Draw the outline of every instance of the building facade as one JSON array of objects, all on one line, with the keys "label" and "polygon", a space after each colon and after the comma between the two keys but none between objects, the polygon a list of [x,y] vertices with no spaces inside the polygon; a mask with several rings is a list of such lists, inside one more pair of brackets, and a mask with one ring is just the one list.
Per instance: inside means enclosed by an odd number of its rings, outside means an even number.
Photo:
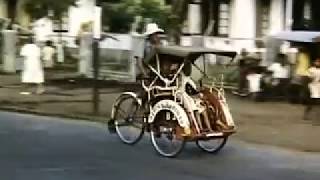
[{"label": "building facade", "polygon": [[19,24],[25,27],[26,27],[30,24],[31,20],[31,17],[25,12],[24,7],[24,2],[25,4],[26,0],[0,0],[0,18],[13,19],[14,17],[14,21]]},{"label": "building facade", "polygon": [[260,45],[256,42],[263,38],[281,31],[288,30],[299,30],[320,31],[320,11],[316,9],[320,7],[320,1],[316,0],[214,0],[191,0],[188,6],[188,15],[185,23],[188,26],[184,28],[184,33],[193,35],[202,34],[212,37],[214,37],[216,42],[220,40],[226,42],[236,48],[254,48]]}]

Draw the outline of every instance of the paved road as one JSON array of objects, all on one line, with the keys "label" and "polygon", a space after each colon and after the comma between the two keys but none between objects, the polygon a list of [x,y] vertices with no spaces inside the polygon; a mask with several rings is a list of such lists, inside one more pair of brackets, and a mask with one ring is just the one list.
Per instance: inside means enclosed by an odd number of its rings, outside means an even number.
[{"label": "paved road", "polygon": [[155,153],[147,136],[137,146],[130,147],[119,142],[117,138],[108,134],[104,125],[97,123],[65,120],[54,118],[0,112],[0,180],[7,180],[100,180],[126,179],[135,180],[165,180],[178,179],[189,180],[193,179],[198,180],[206,179],[267,180],[279,179],[302,180],[320,180],[320,154],[303,153],[263,146],[248,144],[234,140],[230,142],[220,154],[214,155],[203,153],[192,144],[188,145],[182,154],[176,159],[162,158]]}]

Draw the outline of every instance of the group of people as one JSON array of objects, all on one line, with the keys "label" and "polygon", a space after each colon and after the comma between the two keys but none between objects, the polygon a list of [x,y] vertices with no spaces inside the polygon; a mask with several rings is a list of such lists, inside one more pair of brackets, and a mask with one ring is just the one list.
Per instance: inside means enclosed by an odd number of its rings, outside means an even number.
[{"label": "group of people", "polygon": [[24,89],[24,91],[19,94],[29,95],[33,92],[25,91],[29,89],[29,85],[36,85],[36,89],[34,93],[38,94],[42,94],[45,92],[44,83],[45,80],[44,69],[53,67],[54,63],[55,48],[53,47],[53,43],[49,40],[45,42],[45,45],[35,43],[32,37],[29,37],[26,44],[23,45],[20,51],[20,54],[23,58],[23,66],[21,74],[21,79],[22,83],[26,86]]},{"label": "group of people", "polygon": [[241,54],[241,57],[239,61],[239,80],[238,93],[245,94],[246,91],[258,99],[276,97],[284,97],[293,102],[298,101],[306,103],[306,107],[304,115],[304,119],[308,119],[309,113],[315,104],[319,104],[320,98],[320,56],[312,60],[306,48],[301,47],[299,50],[296,62],[294,66],[290,66],[288,62],[285,54],[279,53],[275,61],[263,69],[256,60],[255,63],[250,62],[250,58],[244,50]]}]

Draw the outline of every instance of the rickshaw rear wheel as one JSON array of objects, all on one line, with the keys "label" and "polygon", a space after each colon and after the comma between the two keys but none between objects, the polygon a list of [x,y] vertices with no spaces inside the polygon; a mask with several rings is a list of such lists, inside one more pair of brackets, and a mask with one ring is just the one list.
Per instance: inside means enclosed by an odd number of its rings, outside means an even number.
[{"label": "rickshaw rear wheel", "polygon": [[185,139],[177,137],[177,133],[176,133],[178,126],[179,126],[175,116],[170,110],[162,110],[158,112],[156,116],[156,120],[152,125],[150,133],[151,137],[151,141],[155,149],[160,155],[171,158],[176,156],[181,152],[185,145],[186,141]]},{"label": "rickshaw rear wheel", "polygon": [[126,144],[133,145],[136,143],[143,137],[144,133],[145,126],[144,125],[144,112],[142,106],[139,104],[138,99],[132,96],[128,95],[122,95],[124,96],[120,96],[115,107],[114,121],[116,132],[121,141]]},{"label": "rickshaw rear wheel", "polygon": [[229,137],[225,137],[223,138],[216,139],[202,140],[198,140],[196,141],[196,145],[202,150],[205,152],[212,153],[217,153],[226,145],[228,138]]}]

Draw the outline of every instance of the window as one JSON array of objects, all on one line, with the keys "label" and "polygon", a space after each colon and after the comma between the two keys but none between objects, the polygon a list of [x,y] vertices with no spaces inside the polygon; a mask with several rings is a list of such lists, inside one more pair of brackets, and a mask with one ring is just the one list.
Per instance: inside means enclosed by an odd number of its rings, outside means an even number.
[{"label": "window", "polygon": [[204,22],[202,22],[204,26],[205,34],[215,36],[227,37],[229,34],[230,30],[231,10],[230,0],[222,0],[218,1],[212,0],[208,0],[206,1],[202,1],[203,21]]},{"label": "window", "polygon": [[309,0],[308,0],[304,2],[304,7],[303,14],[304,20],[310,20],[311,18],[311,5]]},{"label": "window", "polygon": [[[54,19],[53,22],[53,27],[54,31],[68,31],[68,27],[69,23],[68,25],[69,21],[68,15],[66,12],[62,14],[62,16],[61,20],[57,19]],[[60,24],[61,21],[61,26]]]},{"label": "window", "polygon": [[257,1],[257,19],[256,25],[257,23],[257,37],[262,37],[268,35],[268,34],[270,27],[270,0],[259,0],[261,1]]},{"label": "window", "polygon": [[218,33],[216,33],[220,36],[227,36],[229,34],[229,30],[230,14],[230,6],[228,2],[223,2],[219,4],[219,12],[217,21],[218,23]]},{"label": "window", "polygon": [[269,28],[269,8],[267,7],[263,7],[262,10],[261,25],[261,35],[263,36],[267,35]]}]

